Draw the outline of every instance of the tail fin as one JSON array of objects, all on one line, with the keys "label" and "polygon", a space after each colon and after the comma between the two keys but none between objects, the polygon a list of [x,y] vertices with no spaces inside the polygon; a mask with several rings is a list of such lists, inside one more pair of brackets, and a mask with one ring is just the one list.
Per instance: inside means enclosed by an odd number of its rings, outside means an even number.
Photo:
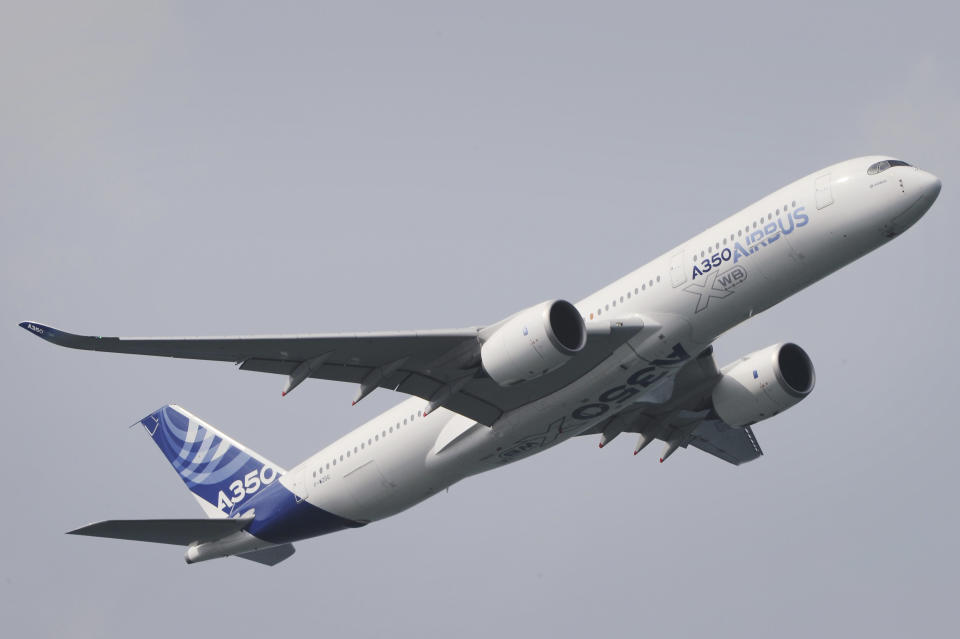
[{"label": "tail fin", "polygon": [[167,405],[144,418],[141,423],[197,500],[208,517],[221,518],[233,515],[247,498],[274,481],[285,471],[175,404]]}]

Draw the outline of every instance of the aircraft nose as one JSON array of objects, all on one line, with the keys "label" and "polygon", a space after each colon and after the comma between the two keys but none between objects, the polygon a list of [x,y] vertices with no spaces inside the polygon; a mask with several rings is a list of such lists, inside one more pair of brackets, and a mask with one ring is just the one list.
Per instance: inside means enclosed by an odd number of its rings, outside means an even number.
[{"label": "aircraft nose", "polygon": [[894,237],[903,232],[921,218],[930,208],[939,195],[942,184],[940,179],[931,173],[918,169],[916,177],[908,178],[907,185],[908,190],[912,195],[912,203],[904,210],[897,212],[887,221],[883,224],[881,232],[888,237]]},{"label": "aircraft nose", "polygon": [[931,205],[936,200],[941,190],[942,184],[941,180],[936,176],[931,173],[924,171],[920,171],[922,184],[921,189],[924,199],[928,201]]}]

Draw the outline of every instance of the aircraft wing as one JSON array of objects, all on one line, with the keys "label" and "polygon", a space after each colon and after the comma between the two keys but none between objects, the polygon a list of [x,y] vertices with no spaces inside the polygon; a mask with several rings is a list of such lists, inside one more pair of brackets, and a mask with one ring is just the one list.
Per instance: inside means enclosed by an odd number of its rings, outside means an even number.
[{"label": "aircraft wing", "polygon": [[623,411],[581,434],[605,434],[609,440],[617,434],[627,432],[637,433],[685,448],[692,446],[732,464],[739,465],[760,457],[763,453],[751,428],[730,427],[713,411],[710,396],[720,376],[710,347],[683,367],[678,373],[671,398],[662,404],[640,403]]},{"label": "aircraft wing", "polygon": [[582,376],[643,328],[642,320],[631,321],[588,325],[588,345],[559,370],[517,386],[500,386],[484,374],[479,364],[480,328],[443,330],[268,336],[154,338],[131,338],[76,335],[34,322],[22,322],[21,327],[54,344],[74,349],[234,362],[240,369],[288,375],[284,395],[308,377],[361,384],[356,402],[378,386],[420,397],[490,426],[504,413],[556,391]]}]

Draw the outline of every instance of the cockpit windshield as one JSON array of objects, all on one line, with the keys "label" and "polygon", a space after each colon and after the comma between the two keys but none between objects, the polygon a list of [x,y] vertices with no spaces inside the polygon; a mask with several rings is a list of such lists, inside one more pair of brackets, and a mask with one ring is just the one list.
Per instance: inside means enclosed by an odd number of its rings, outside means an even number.
[{"label": "cockpit windshield", "polygon": [[868,167],[867,172],[868,175],[872,175],[880,173],[894,166],[911,166],[911,165],[903,161],[892,159],[884,160],[873,164]]}]

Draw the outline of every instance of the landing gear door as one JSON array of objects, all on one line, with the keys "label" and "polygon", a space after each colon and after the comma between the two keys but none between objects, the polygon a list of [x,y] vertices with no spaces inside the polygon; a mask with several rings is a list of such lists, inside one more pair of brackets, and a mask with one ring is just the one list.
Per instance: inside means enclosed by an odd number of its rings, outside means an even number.
[{"label": "landing gear door", "polygon": [[671,260],[670,267],[671,283],[674,288],[678,287],[686,282],[686,275],[687,269],[685,268],[684,253],[682,249],[672,255]]},{"label": "landing gear door", "polygon": [[831,185],[831,174],[827,174],[816,177],[815,188],[815,192],[816,208],[819,210],[825,208],[833,203],[833,199]]}]

